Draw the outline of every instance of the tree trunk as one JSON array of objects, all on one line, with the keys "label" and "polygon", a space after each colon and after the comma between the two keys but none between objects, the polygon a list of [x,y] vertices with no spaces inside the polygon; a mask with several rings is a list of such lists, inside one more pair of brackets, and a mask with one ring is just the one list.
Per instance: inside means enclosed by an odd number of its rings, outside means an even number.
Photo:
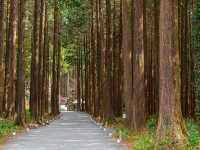
[{"label": "tree trunk", "polygon": [[77,111],[81,111],[81,74],[80,70],[81,72],[80,61],[80,47],[78,47],[77,52],[77,63],[76,67],[77,71]]},{"label": "tree trunk", "polygon": [[61,35],[60,37],[61,32],[60,34],[61,29],[60,18],[61,20],[60,15],[59,8],[58,10],[58,21],[59,19],[58,24],[58,36],[59,34],[58,41],[58,45],[57,60],[57,68],[56,66],[57,72],[57,77],[56,92],[56,115],[59,115],[60,111],[59,112],[59,108],[60,92],[60,69],[61,65],[60,61],[61,55]]},{"label": "tree trunk", "polygon": [[154,92],[152,93],[154,93],[153,97],[154,103],[154,113],[157,114],[158,114],[159,110],[159,46],[160,48],[159,43],[159,21],[160,9],[159,11],[160,7],[160,0],[155,0],[154,4],[155,4],[154,8],[155,10],[154,19],[155,23],[154,32],[154,43],[155,41],[154,46],[155,46],[154,49],[153,55],[154,59],[153,72],[154,72],[153,77],[153,88]]},{"label": "tree trunk", "polygon": [[160,104],[159,117],[157,133],[160,140],[167,138],[167,135],[171,137],[175,144],[184,144],[185,136],[185,129],[181,112],[180,91],[180,68],[179,53],[178,44],[177,29],[177,25],[178,25],[176,21],[177,17],[177,6],[176,1],[172,0],[161,0],[160,3]]},{"label": "tree trunk", "polygon": [[0,0],[0,19],[1,17],[0,22],[0,115],[2,115],[3,108],[2,104],[3,106],[3,102],[4,86],[4,59],[3,61],[4,55],[4,0]]},{"label": "tree trunk", "polygon": [[101,67],[102,63],[102,60],[101,62],[102,57],[101,50],[102,52],[101,35],[100,31],[101,29],[101,23],[102,19],[101,16],[102,18],[101,11],[101,2],[100,0],[96,0],[96,60],[97,58],[96,62],[96,66],[97,80],[97,100],[96,117],[99,117],[101,113],[102,109],[101,103],[102,97],[102,81],[101,83],[102,79],[102,69],[101,71],[102,65]]},{"label": "tree trunk", "polygon": [[30,96],[30,109],[32,116],[33,120],[35,121],[39,121],[38,110],[39,112],[38,106],[39,104],[38,97],[39,99],[38,94],[39,88],[38,90],[39,77],[38,79],[39,71],[39,37],[40,19],[40,0],[35,0],[34,13],[34,17],[33,34],[33,39],[32,56],[31,73],[31,79]]},{"label": "tree trunk", "polygon": [[40,8],[41,6],[40,21],[39,38],[39,67],[38,78],[39,76],[38,83],[39,81],[38,86],[38,90],[39,88],[38,95],[38,113],[40,120],[43,120],[44,114],[44,105],[45,103],[43,95],[44,92],[43,89],[45,85],[44,84],[44,73],[43,75],[44,71],[44,66],[43,62],[44,62],[43,60],[45,48],[44,45],[44,38],[45,32],[44,34],[45,22],[45,0],[41,0],[40,4],[41,2]]},{"label": "tree trunk", "polygon": [[104,109],[105,117],[106,121],[112,119],[113,119],[114,115],[113,113],[112,102],[113,101],[112,96],[112,50],[111,27],[111,4],[110,0],[106,0],[106,42],[105,59],[105,92],[105,111]]},{"label": "tree trunk", "polygon": [[91,50],[90,48],[91,52],[91,58],[90,56],[91,62],[90,61],[91,69],[91,93],[90,97],[91,95],[91,102],[92,106],[90,107],[92,107],[91,112],[93,115],[96,113],[96,92],[95,94],[96,90],[96,78],[95,63],[96,57],[95,53],[96,55],[95,44],[95,19],[94,21],[95,16],[94,12],[95,8],[95,4],[94,2],[96,1],[92,0],[91,1],[91,6],[92,10],[91,19],[91,37],[90,35],[91,41]]},{"label": "tree trunk", "polygon": [[17,115],[16,122],[18,125],[25,126],[25,57],[24,44],[25,26],[25,2],[24,0],[20,0],[19,5],[19,11],[18,28],[18,46],[17,63],[17,73],[16,90],[16,99],[17,111],[16,109]]},{"label": "tree trunk", "polygon": [[116,117],[120,117],[122,114],[122,105],[120,89],[121,82],[120,79],[120,67],[121,69],[120,63],[121,65],[120,57],[121,53],[120,48],[120,28],[118,24],[120,24],[120,12],[118,12],[118,9],[119,5],[116,0],[114,0],[113,17],[113,52],[113,108],[114,114]]},{"label": "tree trunk", "polygon": [[49,37],[48,30],[49,32],[48,27],[48,1],[45,0],[45,19],[44,36],[44,51],[43,60],[44,70],[43,68],[44,86],[43,94],[44,100],[44,110],[45,116],[48,115],[49,111],[48,109],[49,105],[49,39],[48,35]]},{"label": "tree trunk", "polygon": [[190,52],[191,52],[191,45],[189,36],[190,37],[191,37],[190,32],[190,25],[191,27],[190,18],[189,1],[179,0],[179,36],[180,50],[181,70],[181,94],[182,112],[184,117],[194,117],[195,115],[194,111],[190,110],[192,109],[190,108],[195,109],[195,98],[192,96],[190,95],[193,95],[193,86],[192,75],[193,69],[192,65],[193,65]]},{"label": "tree trunk", "polygon": [[6,50],[6,58],[5,75],[4,100],[6,105],[5,108],[6,117],[9,118],[14,118],[15,112],[15,99],[16,99],[15,95],[16,89],[15,89],[16,71],[16,40],[17,22],[17,0],[13,0],[11,1],[10,2],[10,13],[9,20],[8,39],[7,43],[8,42]]},{"label": "tree trunk", "polygon": [[54,0],[54,33],[53,50],[53,58],[52,75],[52,82],[51,103],[51,113],[54,117],[55,116],[59,114],[59,78],[60,74],[59,70],[60,66],[60,48],[59,33],[59,10],[58,1],[56,0]]},{"label": "tree trunk", "polygon": [[85,95],[84,93],[85,97],[85,111],[89,113],[89,92],[88,94],[89,90],[89,56],[88,52],[89,54],[88,47],[88,36],[86,35],[84,39],[85,46],[84,50],[84,54],[85,58],[84,56],[85,64],[85,81],[84,79],[85,83]]},{"label": "tree trunk", "polygon": [[133,12],[134,16],[133,35],[133,83],[133,100],[132,104],[133,106],[133,117],[132,124],[133,128],[137,129],[139,128],[143,128],[145,124],[145,113],[146,115],[145,106],[146,102],[145,101],[145,90],[144,71],[144,51],[146,42],[145,37],[146,39],[145,26],[145,1],[141,0],[134,0],[134,10]]},{"label": "tree trunk", "polygon": [[130,8],[129,7],[131,2],[127,0],[122,0],[122,40],[122,52],[123,70],[123,87],[122,96],[125,103],[126,115],[126,125],[129,127],[131,127],[132,112],[132,107],[131,103],[132,99],[132,47],[131,42],[132,44],[131,26],[131,20],[130,22],[131,16],[129,12]]}]

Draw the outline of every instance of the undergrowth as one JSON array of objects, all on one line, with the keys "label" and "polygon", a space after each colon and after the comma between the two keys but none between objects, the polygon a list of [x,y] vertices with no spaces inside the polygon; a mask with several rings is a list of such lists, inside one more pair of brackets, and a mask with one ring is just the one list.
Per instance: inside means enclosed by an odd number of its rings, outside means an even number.
[{"label": "undergrowth", "polygon": [[[17,126],[15,122],[16,121],[11,120],[7,120],[7,119],[0,118],[0,143],[3,143],[5,140],[5,138],[13,133],[19,132],[23,130],[23,127]],[[31,116],[29,111],[26,111],[26,123],[30,123],[32,121]]]},{"label": "undergrowth", "polygon": [[21,130],[21,127],[19,127],[14,123],[16,122],[12,121],[3,119],[1,120],[0,121],[0,143],[3,143],[5,139],[5,137],[6,137],[12,134],[13,133],[18,131]]},{"label": "undergrowth", "polygon": [[188,133],[188,141],[187,146],[188,150],[200,150],[200,133],[198,125],[192,120],[191,119],[186,121],[186,125]]},{"label": "undergrowth", "polygon": [[26,119],[25,117],[26,121],[27,125],[28,124],[32,122],[32,119],[31,114],[29,110],[26,110]]},{"label": "undergrowth", "polygon": [[[172,150],[173,148],[173,141],[169,138],[166,139],[162,141],[157,145],[155,144],[157,143],[156,139],[156,127],[157,121],[155,117],[152,117],[147,121],[146,128],[144,131],[140,131],[142,132],[127,129],[123,124],[123,121],[119,119],[116,119],[115,128],[114,137],[119,138],[126,142],[135,150],[164,150],[168,149]],[[198,128],[198,126],[196,122],[190,119],[189,121],[189,119],[184,122],[186,122],[187,134],[188,139],[184,146],[185,148],[185,150],[200,150],[200,132]]]}]

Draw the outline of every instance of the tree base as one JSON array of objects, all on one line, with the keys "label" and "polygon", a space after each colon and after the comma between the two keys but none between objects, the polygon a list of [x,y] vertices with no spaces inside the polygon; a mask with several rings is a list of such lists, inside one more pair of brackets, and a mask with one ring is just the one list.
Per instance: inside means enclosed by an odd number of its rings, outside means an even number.
[{"label": "tree base", "polygon": [[183,122],[179,123],[175,122],[172,122],[170,125],[168,122],[167,126],[160,123],[158,124],[157,135],[157,141],[158,141],[156,145],[158,147],[163,147],[164,150],[184,150],[185,145],[186,141],[186,130],[185,126]]}]

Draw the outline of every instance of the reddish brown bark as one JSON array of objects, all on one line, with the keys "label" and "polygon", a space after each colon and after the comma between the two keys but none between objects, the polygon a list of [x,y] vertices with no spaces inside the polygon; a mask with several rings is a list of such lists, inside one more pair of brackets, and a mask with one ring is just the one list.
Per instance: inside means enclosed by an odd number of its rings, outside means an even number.
[{"label": "reddish brown bark", "polygon": [[96,109],[96,78],[95,63],[96,57],[95,53],[96,55],[95,44],[95,11],[94,13],[95,9],[95,1],[93,0],[91,0],[91,6],[92,10],[91,15],[91,32],[90,39],[91,37],[90,46],[90,60],[91,58],[90,62],[91,84],[91,96],[90,94],[91,102],[92,105],[91,112],[94,116],[95,115]]},{"label": "reddish brown bark", "polygon": [[5,110],[6,117],[11,118],[13,118],[15,114],[15,89],[16,71],[16,40],[17,22],[17,0],[12,0],[11,2],[10,0],[9,17],[9,21],[8,38],[6,50],[6,54],[5,77],[4,98]]},{"label": "reddish brown bark", "polygon": [[43,92],[44,94],[44,89],[43,89],[45,85],[44,84],[44,63],[43,65],[44,60],[43,59],[45,50],[44,43],[44,38],[45,32],[44,34],[45,22],[45,0],[41,0],[41,6],[40,4],[41,10],[40,17],[40,21],[39,38],[39,71],[38,78],[39,76],[38,83],[39,81],[38,86],[38,90],[39,88],[38,95],[38,113],[40,120],[43,120],[44,114],[44,108],[45,102]]},{"label": "reddish brown bark", "polygon": [[0,19],[1,17],[0,22],[0,116],[2,113],[3,106],[3,101],[4,85],[4,63],[3,59],[4,57],[3,58],[4,54],[4,6],[5,8],[4,4],[4,0],[0,0]]},{"label": "reddish brown bark", "polygon": [[190,40],[191,35],[190,34],[190,28],[191,23],[190,23],[189,1],[180,0],[179,3],[179,35],[180,52],[181,70],[181,94],[182,112],[184,117],[194,117],[195,115],[195,102],[193,86],[194,84],[192,77],[194,68],[193,67],[194,64],[193,63],[192,52],[191,54],[192,50]]},{"label": "reddish brown bark", "polygon": [[116,117],[120,117],[122,114],[122,103],[120,87],[121,85],[121,77],[120,79],[121,73],[121,69],[120,71],[121,66],[119,65],[121,65],[120,54],[121,56],[120,43],[121,42],[120,35],[121,37],[120,32],[120,11],[118,11],[119,6],[120,4],[115,0],[114,0],[113,16],[113,37],[113,43],[112,41],[113,47],[112,45],[113,51],[113,86],[113,110],[114,114]]},{"label": "reddish brown bark", "polygon": [[80,59],[80,47],[78,47],[77,52],[77,58],[76,62],[77,76],[76,74],[77,78],[77,111],[81,111],[81,74]]},{"label": "reddish brown bark", "polygon": [[159,96],[159,52],[159,4],[159,0],[155,0],[152,2],[147,1],[146,16],[146,33],[147,37],[146,41],[145,58],[145,85],[146,103],[146,112],[147,117],[153,115],[158,114]]},{"label": "reddish brown bark", "polygon": [[44,35],[44,47],[43,64],[44,68],[43,69],[43,80],[44,84],[43,89],[43,98],[44,104],[43,102],[44,108],[43,113],[45,113],[45,116],[48,115],[49,111],[49,39],[48,35],[49,37],[48,30],[49,32],[48,27],[48,2],[45,0],[45,18]]},{"label": "reddish brown bark", "polygon": [[159,115],[158,128],[157,132],[158,132],[159,139],[165,139],[168,135],[172,138],[175,143],[179,143],[183,144],[184,140],[185,129],[184,126],[181,112],[180,91],[180,70],[179,51],[178,47],[177,26],[178,26],[176,21],[177,15],[177,5],[175,1],[171,0],[164,0],[160,2],[160,106]]},{"label": "reddish brown bark", "polygon": [[24,0],[20,0],[18,10],[19,8],[18,27],[18,46],[17,63],[17,73],[16,90],[16,109],[17,115],[16,122],[18,125],[25,126],[25,56],[24,45],[25,27],[25,2]]},{"label": "reddish brown bark", "polygon": [[134,13],[133,33],[133,81],[133,99],[132,97],[133,112],[132,127],[136,129],[144,127],[145,123],[146,116],[145,107],[146,102],[145,101],[145,90],[144,71],[144,51],[146,42],[145,39],[145,13],[145,1],[141,0],[134,0],[134,8],[133,15]]},{"label": "reddish brown bark", "polygon": [[102,17],[101,10],[102,12],[101,7],[101,2],[100,0],[96,0],[96,60],[97,58],[96,62],[96,66],[97,82],[97,101],[96,116],[99,117],[101,113],[102,109],[102,102],[101,104],[102,96],[102,69],[101,71],[102,65],[102,39],[100,31],[101,33],[101,25]]},{"label": "reddish brown bark", "polygon": [[59,86],[60,68],[60,53],[61,47],[59,39],[60,32],[59,31],[60,27],[59,20],[59,12],[58,1],[56,0],[54,0],[54,32],[53,55],[52,75],[51,98],[51,113],[54,117],[55,116],[59,114]]},{"label": "reddish brown bark", "polygon": [[131,103],[132,99],[132,44],[131,27],[131,23],[130,19],[131,19],[129,11],[130,10],[128,6],[130,6],[130,1],[126,0],[122,0],[122,28],[123,26],[122,33],[122,52],[123,70],[123,87],[122,96],[125,103],[126,115],[126,122],[127,126],[131,127],[132,111],[132,107]]},{"label": "reddish brown bark", "polygon": [[33,120],[35,121],[39,121],[39,112],[38,114],[39,108],[38,109],[39,102],[39,98],[38,94],[39,88],[38,90],[39,76],[38,78],[39,72],[39,38],[40,32],[39,34],[40,22],[40,11],[41,11],[40,7],[41,3],[40,0],[35,0],[34,3],[34,17],[33,34],[33,39],[32,54],[31,71],[31,78],[30,95],[30,109],[32,116]]},{"label": "reddish brown bark", "polygon": [[85,92],[84,90],[85,105],[85,110],[83,111],[89,112],[89,108],[87,107],[89,107],[88,103],[89,95],[88,93],[89,89],[88,90],[89,86],[89,82],[88,84],[89,80],[88,77],[89,77],[88,73],[89,71],[88,53],[88,38],[86,34],[84,37],[84,62],[85,68],[84,72],[85,70],[84,75],[85,79],[84,80],[85,83],[84,84]]},{"label": "reddish brown bark", "polygon": [[105,120],[107,121],[109,119],[113,119],[114,116],[113,111],[112,105],[113,99],[112,94],[112,49],[111,28],[111,4],[110,0],[106,0],[106,38],[105,61],[105,84],[104,82],[105,88],[105,107],[104,112]]}]

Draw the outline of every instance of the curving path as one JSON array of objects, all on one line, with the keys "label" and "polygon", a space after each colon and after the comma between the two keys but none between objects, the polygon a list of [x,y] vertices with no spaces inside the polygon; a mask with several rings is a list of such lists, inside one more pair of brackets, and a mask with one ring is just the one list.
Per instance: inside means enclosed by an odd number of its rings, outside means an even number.
[{"label": "curving path", "polygon": [[113,139],[109,135],[109,130],[104,131],[90,119],[90,116],[85,113],[71,112],[63,112],[60,119],[55,121],[48,126],[37,129],[33,129],[28,132],[23,134],[19,136],[10,138],[8,142],[0,148],[0,150],[128,150],[124,144],[119,144]]}]

